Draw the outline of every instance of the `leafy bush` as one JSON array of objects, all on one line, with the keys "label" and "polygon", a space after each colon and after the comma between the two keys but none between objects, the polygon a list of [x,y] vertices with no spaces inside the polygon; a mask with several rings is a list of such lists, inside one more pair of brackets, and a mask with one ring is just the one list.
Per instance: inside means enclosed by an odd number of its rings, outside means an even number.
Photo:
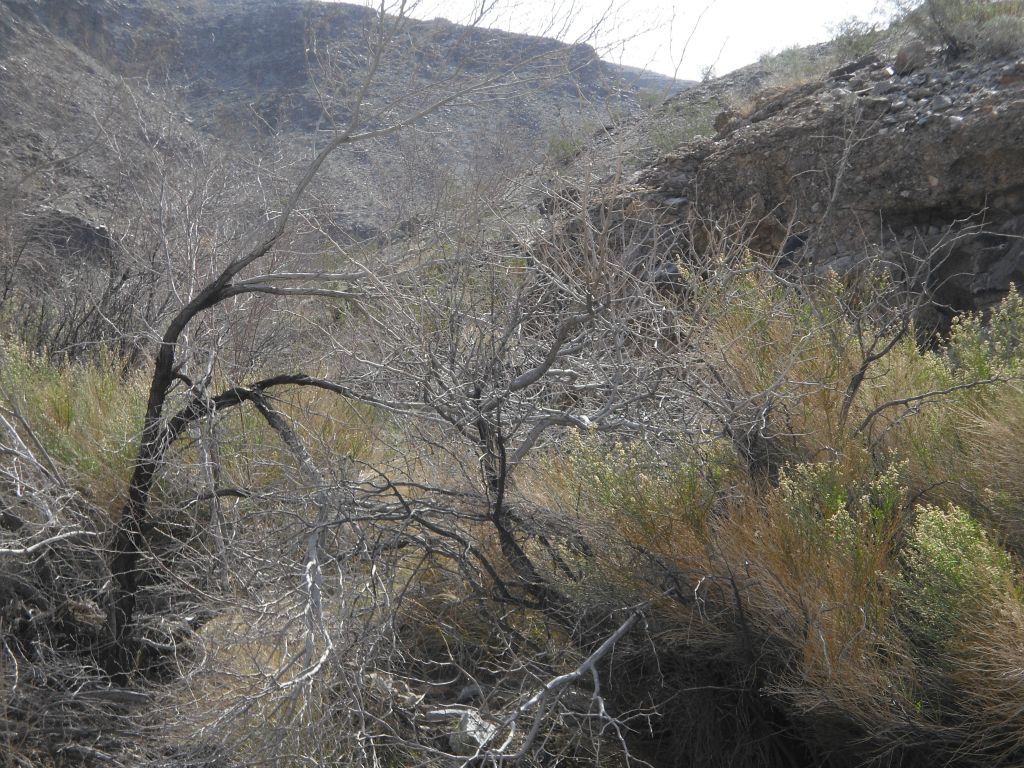
[{"label": "leafy bush", "polygon": [[836,60],[833,56],[824,55],[814,47],[793,46],[776,53],[762,55],[759,62],[769,75],[766,85],[785,89],[793,88],[819,78],[835,65]]},{"label": "leafy bush", "polygon": [[[680,322],[690,342],[691,380],[710,382],[706,391],[693,384],[694,400],[724,421],[724,435],[697,439],[707,450],[648,449],[642,442],[607,445],[589,437],[571,450],[571,472],[560,474],[566,506],[574,506],[594,552],[581,559],[591,576],[577,584],[581,605],[650,598],[657,606],[660,658],[679,678],[644,682],[690,702],[701,685],[736,692],[752,677],[781,719],[809,717],[823,744],[849,747],[851,766],[893,756],[901,740],[970,733],[971,765],[996,764],[1021,745],[1013,725],[1024,691],[1013,684],[1009,650],[1024,643],[1015,570],[1002,541],[1015,551],[1024,540],[1024,488],[1015,457],[1024,449],[1024,395],[1019,382],[1024,309],[1015,291],[986,317],[962,317],[944,349],[920,351],[899,288],[885,273],[826,279],[793,291],[747,255],[688,271],[692,315]],[[757,718],[740,695],[720,694],[688,707],[664,706],[677,731],[673,751],[701,755],[706,764],[729,764],[708,740],[757,738],[753,731],[722,735],[713,714],[731,707],[741,724]],[[752,446],[757,438],[778,471],[759,474]],[[1003,700],[988,693],[981,672],[1001,675]],[[938,740],[919,753],[950,757]],[[658,595],[655,587],[677,591],[675,601]],[[765,404],[748,420],[742,414],[750,405]],[[761,755],[750,764],[770,764],[779,757]]]},{"label": "leafy bush", "polygon": [[960,380],[1012,377],[1024,371],[1024,301],[1013,286],[1005,299],[986,316],[978,313],[961,315],[955,318],[946,350],[946,359],[954,376]]},{"label": "leafy bush", "polygon": [[1024,10],[1019,3],[1011,0],[926,0],[915,2],[896,0],[897,22],[928,44],[941,45],[949,54],[954,56],[973,51],[985,56],[1002,56],[1010,54],[1024,46]]},{"label": "leafy bush", "polygon": [[665,94],[659,91],[647,89],[643,89],[638,92],[637,96],[638,102],[641,108],[648,111],[653,110],[665,102]]},{"label": "leafy bush", "polygon": [[994,597],[1011,582],[1010,562],[1006,553],[994,544],[967,512],[954,506],[944,508],[926,506],[919,509],[902,556],[903,568],[897,583],[902,618],[916,648],[925,653],[945,650],[954,638],[977,621],[984,621]]},{"label": "leafy bush", "polygon": [[579,153],[583,148],[585,143],[582,137],[563,134],[552,134],[549,138],[547,156],[559,165],[568,165]]},{"label": "leafy bush", "polygon": [[851,17],[838,23],[833,30],[832,48],[837,61],[845,62],[855,60],[875,50],[886,38],[886,31],[876,24]]},{"label": "leafy bush", "polygon": [[682,144],[704,137],[709,137],[715,134],[714,119],[723,109],[721,102],[715,98],[700,103],[678,102],[670,104],[663,114],[659,114],[652,120],[649,132],[649,139],[653,147],[660,153],[669,153],[679,148]]},{"label": "leafy bush", "polygon": [[618,441],[608,448],[596,443],[577,440],[569,461],[571,484],[576,485],[587,503],[614,517],[617,528],[631,539],[668,552],[675,551],[676,536],[683,527],[692,535],[704,530],[707,515],[714,504],[715,488],[723,469],[709,453],[700,461],[688,461],[682,456],[659,455],[642,444],[628,445]]},{"label": "leafy bush", "polygon": [[1005,57],[1020,53],[1024,48],[1024,14],[1012,14],[1006,13],[985,20],[980,25],[975,43],[977,50],[981,55],[994,58]]}]

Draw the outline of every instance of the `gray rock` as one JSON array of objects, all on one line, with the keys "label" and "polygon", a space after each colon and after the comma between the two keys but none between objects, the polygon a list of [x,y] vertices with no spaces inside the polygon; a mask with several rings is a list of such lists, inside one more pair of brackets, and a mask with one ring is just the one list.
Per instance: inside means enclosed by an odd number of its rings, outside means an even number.
[{"label": "gray rock", "polygon": [[461,688],[456,698],[456,703],[461,704],[468,704],[472,702],[478,702],[484,700],[484,693],[482,687],[477,683],[471,683]]},{"label": "gray rock", "polygon": [[1020,60],[1016,62],[1002,67],[999,73],[998,80],[999,84],[1004,86],[1013,85],[1024,81],[1024,60]]}]

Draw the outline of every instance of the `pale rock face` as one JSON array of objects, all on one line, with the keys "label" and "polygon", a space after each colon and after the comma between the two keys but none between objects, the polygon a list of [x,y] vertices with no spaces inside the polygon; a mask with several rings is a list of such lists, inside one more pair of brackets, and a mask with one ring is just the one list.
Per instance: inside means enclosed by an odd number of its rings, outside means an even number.
[{"label": "pale rock face", "polygon": [[449,748],[457,755],[470,756],[477,754],[489,746],[498,746],[493,743],[498,733],[499,726],[483,717],[477,709],[464,706],[454,706],[430,710],[423,714],[424,723],[447,723],[452,725],[448,735]]}]

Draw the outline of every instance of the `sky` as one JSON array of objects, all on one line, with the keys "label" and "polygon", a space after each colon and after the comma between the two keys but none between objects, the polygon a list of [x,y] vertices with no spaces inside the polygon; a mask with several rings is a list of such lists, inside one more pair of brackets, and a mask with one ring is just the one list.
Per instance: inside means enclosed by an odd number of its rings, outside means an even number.
[{"label": "sky", "polygon": [[[543,34],[570,41],[586,36],[606,60],[690,79],[700,79],[708,66],[719,76],[758,59],[762,54],[831,39],[835,25],[851,17],[871,19],[880,0],[773,0],[769,2],[754,0],[507,0],[483,0],[493,6],[484,26],[532,34]],[[464,24],[473,13],[474,0],[421,0],[412,15],[423,19],[442,17]],[[604,18],[595,35],[587,35],[590,28]]]}]

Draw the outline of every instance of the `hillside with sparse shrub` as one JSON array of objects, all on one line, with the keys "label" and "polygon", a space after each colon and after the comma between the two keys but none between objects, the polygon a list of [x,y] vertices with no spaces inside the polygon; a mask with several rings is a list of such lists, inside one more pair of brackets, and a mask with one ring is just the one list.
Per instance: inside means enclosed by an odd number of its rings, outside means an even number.
[{"label": "hillside with sparse shrub", "polygon": [[[1024,38],[1020,3],[931,0],[898,10],[887,28],[849,22],[830,44],[788,51],[678,93],[656,94],[647,79],[616,86],[585,48],[408,18],[404,8],[245,3],[2,0],[0,25],[0,405],[0,762],[5,766],[577,766],[674,768],[1020,766],[1024,757],[1024,309]],[[529,142],[502,120],[534,113]],[[549,112],[569,92],[579,111]]]}]

